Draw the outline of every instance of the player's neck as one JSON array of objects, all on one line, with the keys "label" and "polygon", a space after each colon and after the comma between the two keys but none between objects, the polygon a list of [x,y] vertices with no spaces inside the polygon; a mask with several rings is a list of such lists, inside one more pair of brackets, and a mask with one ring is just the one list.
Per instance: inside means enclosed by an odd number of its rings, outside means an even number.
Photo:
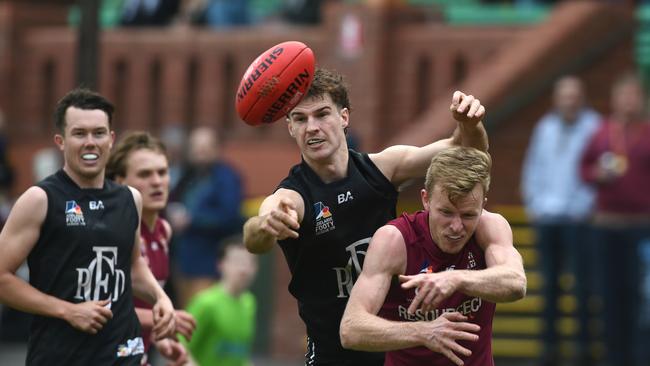
[{"label": "player's neck", "polygon": [[346,146],[342,146],[341,149],[331,156],[331,158],[324,161],[320,161],[305,159],[307,163],[321,179],[325,183],[331,183],[342,179],[346,177],[348,173],[348,165],[349,153]]},{"label": "player's neck", "polygon": [[74,182],[82,189],[99,189],[103,188],[104,182],[105,171],[103,170],[95,176],[90,178],[81,176],[73,171],[66,165],[64,165],[63,170],[70,178]]},{"label": "player's neck", "polygon": [[143,207],[142,216],[142,220],[149,230],[149,231],[153,231],[157,218],[158,220],[159,215],[158,211],[153,211],[145,210]]}]

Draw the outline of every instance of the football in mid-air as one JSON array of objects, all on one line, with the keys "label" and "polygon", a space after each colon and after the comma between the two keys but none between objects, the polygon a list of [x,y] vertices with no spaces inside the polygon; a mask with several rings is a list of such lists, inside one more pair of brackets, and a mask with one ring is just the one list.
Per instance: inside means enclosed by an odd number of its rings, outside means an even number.
[{"label": "football in mid-air", "polygon": [[248,68],[243,76],[236,94],[236,110],[240,118],[250,125],[256,126],[275,122],[284,116],[300,102],[307,91],[313,79],[315,67],[315,58],[311,49],[303,43],[296,41],[289,41],[275,45],[256,58]]}]

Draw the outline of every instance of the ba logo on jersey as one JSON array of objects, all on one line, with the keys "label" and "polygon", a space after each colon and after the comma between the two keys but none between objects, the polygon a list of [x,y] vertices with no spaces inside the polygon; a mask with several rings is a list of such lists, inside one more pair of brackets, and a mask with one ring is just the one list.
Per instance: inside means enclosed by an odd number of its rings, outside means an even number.
[{"label": "ba logo on jersey", "polygon": [[66,214],[66,226],[85,226],[85,222],[84,218],[83,213],[80,206],[73,200],[69,201],[66,201],[65,216]]},{"label": "ba logo on jersey", "polygon": [[98,201],[89,201],[89,206],[90,210],[103,210],[104,208],[103,202],[100,200]]},{"label": "ba logo on jersey", "polygon": [[322,201],[320,201],[314,204],[315,220],[315,234],[318,235],[323,234],[335,229],[332,214],[329,209],[329,207],[323,204]]}]

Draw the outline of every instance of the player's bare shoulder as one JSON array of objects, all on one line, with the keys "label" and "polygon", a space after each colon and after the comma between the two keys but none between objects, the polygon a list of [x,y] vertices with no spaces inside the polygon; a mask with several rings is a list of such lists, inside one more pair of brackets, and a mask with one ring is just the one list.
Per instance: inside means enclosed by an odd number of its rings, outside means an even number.
[{"label": "player's bare shoulder", "polygon": [[501,214],[483,209],[482,212],[479,224],[480,228],[481,224],[485,225],[496,224],[508,224],[507,220]]},{"label": "player's bare shoulder", "polygon": [[405,271],[407,256],[405,240],[401,232],[396,226],[388,224],[379,228],[374,234],[369,246],[364,265],[364,272],[369,273],[380,271],[385,271],[392,274],[403,274]]},{"label": "player's bare shoulder", "polygon": [[484,246],[489,244],[500,243],[511,245],[513,244],[512,230],[509,223],[501,214],[488,211],[484,209],[481,215],[475,234],[479,245]]},{"label": "player's bare shoulder", "polygon": [[23,219],[27,222],[35,222],[42,223],[45,219],[48,207],[48,199],[47,194],[43,188],[37,186],[33,186],[28,189],[18,198],[13,207],[11,213],[15,216],[21,217]]},{"label": "player's bare shoulder", "polygon": [[127,186],[131,193],[134,200],[134,202],[139,212],[142,210],[142,196],[140,192],[135,188],[130,186]]}]

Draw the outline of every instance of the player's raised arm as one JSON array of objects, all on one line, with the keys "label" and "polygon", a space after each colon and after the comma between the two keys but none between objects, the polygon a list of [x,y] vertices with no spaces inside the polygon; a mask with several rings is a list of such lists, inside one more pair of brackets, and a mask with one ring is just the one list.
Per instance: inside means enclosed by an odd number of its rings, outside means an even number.
[{"label": "player's raised arm", "polygon": [[483,121],[486,111],[480,100],[471,95],[468,95],[460,91],[455,91],[452,96],[452,101],[450,105],[450,110],[454,119],[459,123],[453,134],[451,144],[456,145],[476,148],[482,151],[487,152],[489,145],[486,131],[482,121]]},{"label": "player's raised arm", "polygon": [[295,191],[282,188],[265,199],[260,207],[258,216],[251,217],[245,224],[243,230],[244,242],[248,250],[253,253],[264,253],[269,251],[278,240],[282,240],[288,238],[297,238],[299,229],[304,213],[304,202],[301,196]]},{"label": "player's raised arm", "polygon": [[478,99],[457,90],[453,95],[450,110],[458,125],[451,138],[442,139],[421,147],[402,145],[394,145],[378,153],[369,155],[373,161],[382,172],[394,185],[398,186],[411,179],[423,176],[433,156],[442,150],[457,145],[474,147],[487,152],[488,144],[487,134],[481,121],[485,113],[485,109]]}]

